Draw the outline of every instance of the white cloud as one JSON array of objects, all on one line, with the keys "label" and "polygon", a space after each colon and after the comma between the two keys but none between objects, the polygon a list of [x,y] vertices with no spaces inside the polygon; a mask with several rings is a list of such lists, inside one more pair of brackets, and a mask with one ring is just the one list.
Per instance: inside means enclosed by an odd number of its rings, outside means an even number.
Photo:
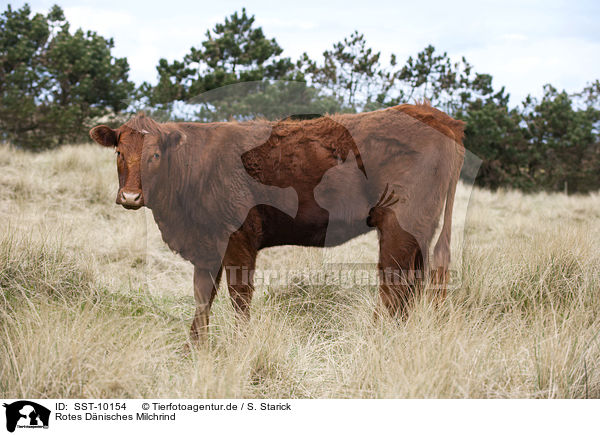
[{"label": "white cloud", "polygon": [[269,28],[291,30],[295,29],[303,31],[317,29],[317,24],[315,21],[271,17],[262,19],[257,17],[256,21],[258,25],[263,26],[268,26]]},{"label": "white cloud", "polygon": [[504,34],[500,36],[500,40],[501,39],[508,41],[523,41],[527,40],[527,36],[526,36],[522,34],[514,33],[510,33],[508,34]]},{"label": "white cloud", "polygon": [[94,30],[103,35],[111,35],[117,33],[124,28],[133,28],[135,25],[135,17],[132,13],[121,10],[111,10],[99,7],[81,6],[70,6],[63,8],[65,15],[71,26],[72,30],[80,27],[85,30]]}]

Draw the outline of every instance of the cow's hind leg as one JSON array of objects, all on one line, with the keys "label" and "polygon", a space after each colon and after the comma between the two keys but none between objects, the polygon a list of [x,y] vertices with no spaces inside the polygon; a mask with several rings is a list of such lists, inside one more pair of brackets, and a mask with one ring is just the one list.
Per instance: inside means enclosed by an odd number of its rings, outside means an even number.
[{"label": "cow's hind leg", "polygon": [[[449,280],[450,248],[450,226],[445,218],[444,226],[433,251],[433,256],[430,273],[430,279],[428,291],[432,293],[434,303],[438,305],[445,300],[447,293],[447,288]],[[451,212],[447,210],[446,213]]]},{"label": "cow's hind leg", "polygon": [[221,269],[216,273],[211,273],[209,270],[195,267],[194,272],[194,295],[196,304],[196,308],[190,331],[190,338],[193,344],[198,344],[206,339],[208,330],[210,309],[216,293],[221,275]]},{"label": "cow's hind leg", "polygon": [[229,244],[225,256],[223,264],[227,276],[229,292],[233,306],[239,316],[244,319],[249,319],[250,305],[254,289],[253,284],[253,278],[257,253],[256,244],[251,236],[243,230],[239,230],[230,237]]},{"label": "cow's hind leg", "polygon": [[393,316],[398,315],[406,319],[408,310],[423,282],[423,259],[419,245],[415,238],[396,223],[388,226],[383,225],[379,228],[380,234],[380,255],[378,264],[380,281],[380,296],[383,307]]}]

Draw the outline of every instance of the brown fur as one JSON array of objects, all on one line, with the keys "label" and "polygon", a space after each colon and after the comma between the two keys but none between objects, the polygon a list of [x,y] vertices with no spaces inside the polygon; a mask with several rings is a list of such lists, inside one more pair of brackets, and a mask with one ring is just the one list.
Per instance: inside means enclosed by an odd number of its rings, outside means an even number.
[{"label": "brown fur", "polygon": [[465,124],[463,121],[454,119],[445,113],[431,106],[427,100],[422,103],[419,103],[415,105],[407,104],[403,104],[395,107],[394,109],[401,111],[435,129],[441,133],[453,139],[462,145],[462,143],[464,136],[464,128]]},{"label": "brown fur", "polygon": [[[142,192],[142,203],[126,195],[124,205],[145,205],[151,208],[165,243],[195,265],[194,286],[197,309],[191,331],[192,340],[199,340],[208,325],[208,315],[223,269],[226,273],[233,305],[241,316],[247,317],[253,290],[252,278],[257,252],[262,248],[279,245],[330,246],[337,245],[369,230],[368,224],[377,228],[380,240],[381,299],[390,314],[404,312],[416,285],[430,272],[444,294],[450,257],[450,228],[454,193],[464,154],[462,143],[463,124],[427,104],[418,104],[353,115],[336,115],[307,120],[257,121],[234,123],[176,123],[158,124],[145,116],[136,117],[115,131],[101,125],[91,130],[90,135],[101,144],[115,147],[123,155],[118,165],[120,188]],[[444,225],[434,250],[433,261],[429,257],[429,247],[445,204]],[[384,278],[387,272],[407,278],[399,282]],[[388,185],[393,199],[386,201]]]}]

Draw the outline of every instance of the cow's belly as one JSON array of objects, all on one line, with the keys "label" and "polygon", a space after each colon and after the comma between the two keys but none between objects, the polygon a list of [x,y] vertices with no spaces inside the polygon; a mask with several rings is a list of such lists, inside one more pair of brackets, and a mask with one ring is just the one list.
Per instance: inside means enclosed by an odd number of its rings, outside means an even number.
[{"label": "cow's belly", "polygon": [[293,217],[273,207],[267,206],[259,206],[262,218],[262,239],[261,248],[285,245],[312,246],[317,247],[336,246],[371,230],[366,224],[366,216],[357,219],[349,220],[331,219],[328,211],[314,209],[309,212],[301,213],[297,216]]},{"label": "cow's belly", "polygon": [[373,228],[366,226],[366,217],[363,219],[352,221],[336,221],[330,220],[326,236],[325,246],[336,246],[344,243],[353,238],[373,230]]}]

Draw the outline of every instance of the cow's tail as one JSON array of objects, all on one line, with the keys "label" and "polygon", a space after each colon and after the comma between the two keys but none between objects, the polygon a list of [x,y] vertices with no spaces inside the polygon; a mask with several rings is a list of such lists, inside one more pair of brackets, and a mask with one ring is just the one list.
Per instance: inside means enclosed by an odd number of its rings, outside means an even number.
[{"label": "cow's tail", "polygon": [[456,188],[460,177],[460,173],[464,159],[464,148],[461,143],[455,142],[456,148],[452,160],[452,170],[446,194],[443,222],[442,228],[433,252],[433,258],[431,270],[431,284],[437,292],[441,299],[445,298],[447,290],[447,286],[449,278],[449,266],[451,258],[450,250],[451,238],[452,217]]}]

